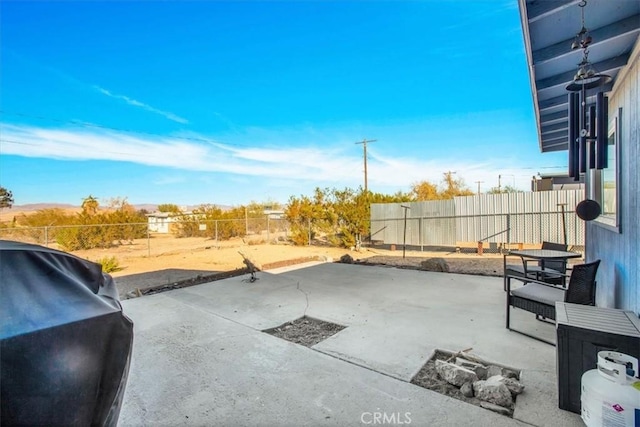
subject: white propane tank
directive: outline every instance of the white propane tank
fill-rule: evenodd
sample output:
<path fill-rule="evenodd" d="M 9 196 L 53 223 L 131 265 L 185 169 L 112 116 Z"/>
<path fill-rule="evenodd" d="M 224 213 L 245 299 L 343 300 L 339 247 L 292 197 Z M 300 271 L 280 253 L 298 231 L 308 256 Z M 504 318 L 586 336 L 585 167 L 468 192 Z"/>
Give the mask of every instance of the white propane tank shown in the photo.
<path fill-rule="evenodd" d="M 640 380 L 634 376 L 638 375 L 638 359 L 621 353 L 609 351 L 600 351 L 598 355 L 597 368 L 584 373 L 581 380 L 581 418 L 588 427 L 633 427 L 640 426 Z"/>

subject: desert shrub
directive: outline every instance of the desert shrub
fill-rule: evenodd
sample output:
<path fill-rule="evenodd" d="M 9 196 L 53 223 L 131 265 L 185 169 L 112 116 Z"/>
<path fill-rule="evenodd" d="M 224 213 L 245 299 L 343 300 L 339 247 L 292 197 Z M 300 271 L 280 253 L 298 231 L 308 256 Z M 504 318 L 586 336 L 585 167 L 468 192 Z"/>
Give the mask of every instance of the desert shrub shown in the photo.
<path fill-rule="evenodd" d="M 310 223 L 312 230 L 312 239 L 316 233 L 332 245 L 346 247 L 356 246 L 358 240 L 370 233 L 370 203 L 404 202 L 410 200 L 410 195 L 401 193 L 389 195 L 345 188 L 344 190 L 316 188 L 312 197 L 304 196 L 290 198 L 285 210 L 286 219 L 291 223 L 292 241 L 296 244 L 308 244 L 308 228 Z"/>
<path fill-rule="evenodd" d="M 121 270 L 122 268 L 119 263 L 118 259 L 114 256 L 108 257 L 106 256 L 96 261 L 98 263 L 102 266 L 102 270 L 106 273 L 110 273 Z"/>
<path fill-rule="evenodd" d="M 29 234 L 28 241 L 39 243 L 54 241 L 63 249 L 69 251 L 97 248 L 107 248 L 123 242 L 146 237 L 148 224 L 146 217 L 127 203 L 125 199 L 116 199 L 106 211 L 99 212 L 96 198 L 89 197 L 83 205 L 83 211 L 79 213 L 68 213 L 58 208 L 40 210 L 28 215 L 22 215 L 17 218 L 17 226 L 25 228 L 20 232 Z M 94 203 L 89 207 L 89 201 Z"/>
<path fill-rule="evenodd" d="M 220 240 L 227 240 L 236 237 L 244 237 L 247 232 L 247 221 L 254 225 L 258 220 L 258 229 L 261 225 L 260 220 L 266 225 L 263 209 L 256 204 L 253 204 L 247 207 L 243 206 L 237 207 L 224 211 L 216 206 L 210 205 L 202 205 L 189 214 L 185 213 L 180 215 L 175 215 L 176 225 L 172 231 L 177 237 L 200 237 L 217 238 Z M 207 224 L 204 230 L 199 229 L 202 224 Z"/>
<path fill-rule="evenodd" d="M 55 231 L 55 239 L 57 244 L 67 251 L 72 251 L 99 248 L 108 248 L 114 246 L 113 232 L 108 225 L 85 225 L 81 226 L 77 226 L 63 227 Z"/>
<path fill-rule="evenodd" d="M 242 237 L 246 235 L 246 229 L 244 221 L 236 220 L 225 220 L 221 221 L 218 221 L 218 239 L 222 240 L 226 240 L 230 239 L 234 237 Z M 213 235 L 210 237 L 215 237 L 215 229 L 213 226 Z"/>
<path fill-rule="evenodd" d="M 192 215 L 184 214 L 176 216 L 176 221 L 175 225 L 171 230 L 174 235 L 179 238 L 194 237 L 204 237 L 205 233 L 199 229 L 200 222 L 198 218 L 197 218 Z"/>
<path fill-rule="evenodd" d="M 291 232 L 290 239 L 293 244 L 299 246 L 304 246 L 309 245 L 309 228 L 307 225 L 297 224 L 291 224 Z M 311 239 L 315 238 L 315 233 L 312 229 L 311 234 Z"/>

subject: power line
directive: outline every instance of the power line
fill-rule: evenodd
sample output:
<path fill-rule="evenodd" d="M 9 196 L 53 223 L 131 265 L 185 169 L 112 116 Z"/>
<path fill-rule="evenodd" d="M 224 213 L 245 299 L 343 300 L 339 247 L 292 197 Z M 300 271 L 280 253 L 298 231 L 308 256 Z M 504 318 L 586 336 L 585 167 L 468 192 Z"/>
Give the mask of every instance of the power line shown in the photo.
<path fill-rule="evenodd" d="M 368 182 L 367 161 L 367 143 L 378 141 L 376 140 L 367 140 L 366 138 L 362 140 L 364 141 L 359 142 L 355 142 L 355 144 L 361 144 L 363 145 L 364 163 L 364 190 L 366 194 L 368 191 Z"/>

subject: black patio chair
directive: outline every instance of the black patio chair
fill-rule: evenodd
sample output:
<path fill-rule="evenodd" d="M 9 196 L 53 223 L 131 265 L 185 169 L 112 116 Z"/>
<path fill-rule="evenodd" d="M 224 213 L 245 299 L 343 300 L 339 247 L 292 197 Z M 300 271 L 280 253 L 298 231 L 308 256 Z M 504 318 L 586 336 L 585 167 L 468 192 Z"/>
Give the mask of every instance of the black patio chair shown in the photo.
<path fill-rule="evenodd" d="M 507 276 L 512 276 L 537 280 L 559 285 L 564 285 L 567 271 L 567 260 L 546 260 L 544 263 L 544 271 L 542 268 L 542 261 L 520 257 L 521 262 L 517 264 L 506 264 L 504 274 L 504 289 L 507 290 Z M 568 245 L 564 244 L 543 241 L 541 249 L 564 251 L 568 251 Z"/>
<path fill-rule="evenodd" d="M 535 314 L 537 318 L 556 320 L 555 302 L 563 302 L 586 305 L 595 305 L 596 281 L 596 275 L 600 260 L 573 266 L 567 288 L 554 284 L 517 276 L 507 276 L 506 328 L 554 346 L 554 343 L 512 328 L 510 324 L 510 308 L 515 307 Z M 511 290 L 511 279 L 525 282 L 524 286 Z"/>

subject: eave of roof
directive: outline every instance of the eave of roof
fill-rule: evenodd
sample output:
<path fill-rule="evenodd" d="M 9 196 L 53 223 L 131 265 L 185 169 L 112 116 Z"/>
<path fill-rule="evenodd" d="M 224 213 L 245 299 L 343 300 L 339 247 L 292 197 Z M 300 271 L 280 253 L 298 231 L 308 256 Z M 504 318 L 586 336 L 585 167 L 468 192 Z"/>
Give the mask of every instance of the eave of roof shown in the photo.
<path fill-rule="evenodd" d="M 561 151 L 567 149 L 568 137 L 568 93 L 565 88 L 572 80 L 582 56 L 582 50 L 571 50 L 571 44 L 582 25 L 579 0 L 518 0 L 538 134 L 540 152 Z M 587 0 L 585 11 L 585 24 L 594 40 L 589 49 L 589 59 L 597 72 L 608 74 L 613 78 L 611 83 L 599 89 L 606 92 L 610 91 L 620 70 L 627 65 L 631 51 L 640 38 L 640 0 Z M 588 104 L 594 102 L 596 90 L 588 92 Z"/>

